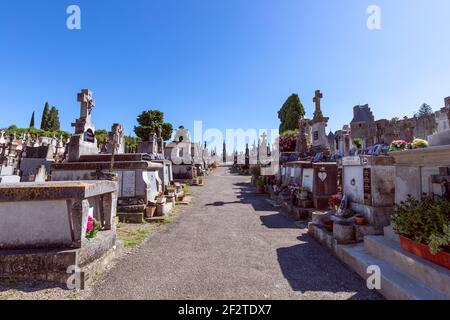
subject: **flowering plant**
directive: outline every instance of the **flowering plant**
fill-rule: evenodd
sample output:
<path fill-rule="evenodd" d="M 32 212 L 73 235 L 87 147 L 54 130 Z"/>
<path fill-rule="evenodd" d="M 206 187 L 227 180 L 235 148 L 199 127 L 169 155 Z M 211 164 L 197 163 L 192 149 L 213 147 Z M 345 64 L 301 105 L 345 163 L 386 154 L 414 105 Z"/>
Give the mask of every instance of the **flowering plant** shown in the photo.
<path fill-rule="evenodd" d="M 428 142 L 425 140 L 416 138 L 416 140 L 415 138 L 412 144 L 412 147 L 413 149 L 426 148 L 428 147 Z"/>
<path fill-rule="evenodd" d="M 333 195 L 329 200 L 328 203 L 331 207 L 335 207 L 340 205 L 342 201 L 342 195 L 338 194 L 337 195 Z"/>
<path fill-rule="evenodd" d="M 295 136 L 280 136 L 279 141 L 280 152 L 291 152 L 295 151 L 296 146 L 297 142 L 297 137 Z"/>
<path fill-rule="evenodd" d="M 390 150 L 388 150 L 392 152 L 395 151 L 402 151 L 406 149 L 409 143 L 403 140 L 396 140 L 392 142 L 390 146 Z"/>
<path fill-rule="evenodd" d="M 93 239 L 100 230 L 100 226 L 99 224 L 93 217 L 89 216 L 88 217 L 88 221 L 86 231 L 86 238 L 89 239 Z"/>

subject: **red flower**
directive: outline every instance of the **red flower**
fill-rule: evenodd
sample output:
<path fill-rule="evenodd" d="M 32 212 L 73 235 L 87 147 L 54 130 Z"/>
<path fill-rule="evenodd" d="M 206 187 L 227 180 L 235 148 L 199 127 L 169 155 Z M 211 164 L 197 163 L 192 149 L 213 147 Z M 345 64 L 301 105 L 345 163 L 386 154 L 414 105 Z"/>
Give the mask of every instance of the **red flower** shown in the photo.
<path fill-rule="evenodd" d="M 88 221 L 87 225 L 86 232 L 87 233 L 91 232 L 94 228 L 94 219 L 90 216 L 88 216 Z"/>

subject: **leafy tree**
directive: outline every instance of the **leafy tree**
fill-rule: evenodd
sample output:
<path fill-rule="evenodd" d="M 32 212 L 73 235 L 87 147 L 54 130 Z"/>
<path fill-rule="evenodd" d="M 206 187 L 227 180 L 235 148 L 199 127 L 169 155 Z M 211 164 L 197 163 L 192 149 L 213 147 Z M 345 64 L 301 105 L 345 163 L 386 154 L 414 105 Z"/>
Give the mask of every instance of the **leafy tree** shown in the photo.
<path fill-rule="evenodd" d="M 29 128 L 34 128 L 35 126 L 35 112 L 33 112 L 32 115 L 29 126 Z"/>
<path fill-rule="evenodd" d="M 21 137 L 25 133 L 30 133 L 32 139 L 36 139 L 38 137 L 52 137 L 54 136 L 58 138 L 62 136 L 66 141 L 70 138 L 71 134 L 68 132 L 60 130 L 52 131 L 48 131 L 40 129 L 34 128 L 19 128 L 15 125 L 12 125 L 7 128 L 2 130 L 5 130 L 7 137 L 15 133 L 16 137 Z"/>
<path fill-rule="evenodd" d="M 107 130 L 102 129 L 98 129 L 97 131 L 96 129 L 95 136 L 97 140 L 97 143 L 99 147 L 107 143 L 109 139 L 109 135 Z"/>
<path fill-rule="evenodd" d="M 432 107 L 429 105 L 425 103 L 423 103 L 420 108 L 418 112 L 417 112 L 415 116 L 418 117 L 429 115 L 431 115 L 433 112 Z"/>
<path fill-rule="evenodd" d="M 49 118 L 46 130 L 55 131 L 60 130 L 60 124 L 59 115 L 59 111 L 53 106 L 50 111 L 49 114 Z"/>
<path fill-rule="evenodd" d="M 40 129 L 44 130 L 48 130 L 49 126 L 48 128 L 50 114 L 50 110 L 48 102 L 46 102 L 43 110 L 41 124 Z"/>
<path fill-rule="evenodd" d="M 125 145 L 128 152 L 135 151 L 137 150 L 138 138 L 131 136 L 125 136 Z"/>
<path fill-rule="evenodd" d="M 294 130 L 298 130 L 298 122 L 300 118 L 305 115 L 305 111 L 303 106 L 298 95 L 299 94 L 292 94 L 286 101 L 278 112 L 278 116 L 281 122 L 280 127 L 280 135 L 287 131 Z"/>
<path fill-rule="evenodd" d="M 162 138 L 166 141 L 170 139 L 172 135 L 173 129 L 172 124 L 164 122 L 164 113 L 158 110 L 148 110 L 143 112 L 138 116 L 137 121 L 139 125 L 135 126 L 134 130 L 137 136 L 144 141 L 148 141 L 150 133 L 154 132 L 156 133 L 158 129 L 161 129 L 162 134 Z"/>

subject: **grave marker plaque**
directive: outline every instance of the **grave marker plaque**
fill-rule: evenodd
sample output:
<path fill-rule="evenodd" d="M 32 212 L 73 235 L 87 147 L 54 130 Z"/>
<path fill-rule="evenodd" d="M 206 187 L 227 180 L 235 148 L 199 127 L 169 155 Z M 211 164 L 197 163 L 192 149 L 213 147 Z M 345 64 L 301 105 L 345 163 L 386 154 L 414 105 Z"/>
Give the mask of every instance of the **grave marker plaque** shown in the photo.
<path fill-rule="evenodd" d="M 136 176 L 134 171 L 124 171 L 122 175 L 122 187 L 121 191 L 122 193 L 122 197 L 134 197 L 135 195 L 135 190 Z"/>
<path fill-rule="evenodd" d="M 365 205 L 371 206 L 372 204 L 372 199 L 371 176 L 371 169 L 369 168 L 364 168 L 363 171 L 363 181 L 364 197 L 364 201 Z"/>

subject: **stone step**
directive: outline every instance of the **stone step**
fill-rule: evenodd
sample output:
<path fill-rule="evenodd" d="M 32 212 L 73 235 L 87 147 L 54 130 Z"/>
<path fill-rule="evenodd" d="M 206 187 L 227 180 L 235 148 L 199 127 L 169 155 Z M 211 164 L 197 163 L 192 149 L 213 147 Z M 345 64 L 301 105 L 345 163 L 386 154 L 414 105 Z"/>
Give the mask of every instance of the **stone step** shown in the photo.
<path fill-rule="evenodd" d="M 140 224 L 145 223 L 144 218 L 144 214 L 143 212 L 139 213 L 133 212 L 118 212 L 117 215 L 119 219 L 120 222 L 125 223 L 131 223 Z"/>
<path fill-rule="evenodd" d="M 391 264 L 406 274 L 419 281 L 438 292 L 442 293 L 450 299 L 450 271 L 440 266 L 412 254 L 402 249 L 400 243 L 397 242 L 382 236 L 366 236 L 364 243 L 364 247 L 370 254 Z"/>
<path fill-rule="evenodd" d="M 381 269 L 381 288 L 378 292 L 388 299 L 395 300 L 448 300 L 444 295 L 428 287 L 419 281 L 403 273 L 389 263 L 384 260 L 379 259 L 371 255 L 361 243 L 357 245 L 338 245 L 336 248 L 336 253 L 340 259 L 364 279 L 368 279 L 367 269 L 369 266 L 376 265 Z"/>
<path fill-rule="evenodd" d="M 399 235 L 397 234 L 393 228 L 392 224 L 391 226 L 384 227 L 384 235 L 385 237 L 390 239 L 399 243 L 400 242 Z"/>

